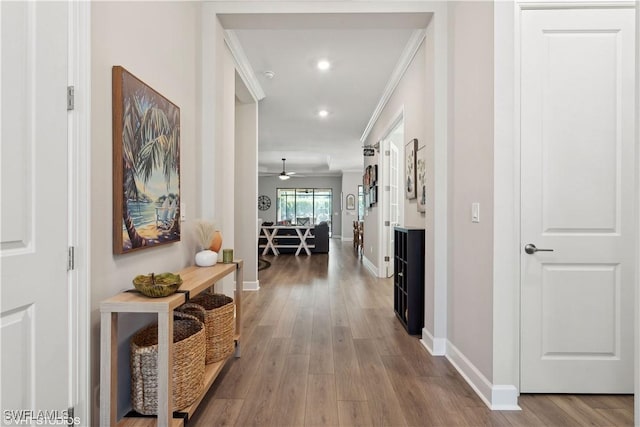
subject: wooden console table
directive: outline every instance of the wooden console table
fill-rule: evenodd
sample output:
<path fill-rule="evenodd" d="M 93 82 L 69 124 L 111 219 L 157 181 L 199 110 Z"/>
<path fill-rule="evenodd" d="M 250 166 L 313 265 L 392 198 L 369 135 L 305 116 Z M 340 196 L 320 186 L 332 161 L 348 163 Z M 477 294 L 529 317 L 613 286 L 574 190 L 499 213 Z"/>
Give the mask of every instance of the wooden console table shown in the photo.
<path fill-rule="evenodd" d="M 302 249 L 305 251 L 307 255 L 311 255 L 310 247 L 311 248 L 315 247 L 306 242 L 307 239 L 316 237 L 311 234 L 312 226 L 268 226 L 262 225 L 261 229 L 267 241 L 266 245 L 259 245 L 259 247 L 265 247 L 261 255 L 266 255 L 270 249 L 276 257 L 280 254 L 277 248 L 297 248 L 295 255 L 298 256 Z M 279 244 L 275 242 L 275 238 L 278 234 L 278 230 L 284 230 L 287 229 L 292 229 L 296 231 L 296 235 L 279 235 L 283 239 L 296 239 L 300 242 L 297 244 Z"/>
<path fill-rule="evenodd" d="M 172 400 L 173 330 L 173 310 L 190 298 L 213 286 L 216 282 L 230 274 L 235 272 L 235 326 L 236 350 L 235 357 L 240 357 L 241 303 L 243 284 L 243 260 L 237 260 L 230 264 L 219 263 L 211 267 L 189 267 L 178 272 L 184 281 L 177 292 L 167 297 L 159 298 L 150 298 L 134 292 L 123 292 L 100 303 L 101 321 L 100 421 L 100 427 L 123 426 L 139 426 L 178 427 L 184 425 L 184 418 L 173 418 Z M 158 318 L 158 418 L 124 418 L 118 423 L 117 418 L 117 349 L 118 313 L 156 313 Z M 192 405 L 179 411 L 188 419 L 193 413 L 228 359 L 222 361 L 206 365 L 205 371 L 204 388 L 200 396 Z"/>

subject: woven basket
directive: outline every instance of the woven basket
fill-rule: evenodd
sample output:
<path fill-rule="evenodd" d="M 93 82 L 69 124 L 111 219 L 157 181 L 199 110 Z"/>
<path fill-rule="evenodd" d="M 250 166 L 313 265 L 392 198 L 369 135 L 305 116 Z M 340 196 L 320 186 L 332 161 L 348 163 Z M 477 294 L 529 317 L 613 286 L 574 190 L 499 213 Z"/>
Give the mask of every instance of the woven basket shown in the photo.
<path fill-rule="evenodd" d="M 173 333 L 173 368 L 172 372 L 173 390 L 173 411 L 182 409 L 193 403 L 202 392 L 204 385 L 205 357 L 206 353 L 206 336 L 203 323 L 195 317 L 181 312 L 174 312 Z M 157 361 L 158 355 L 158 324 L 154 323 L 141 329 L 132 337 L 130 349 L 131 387 L 131 397 L 133 409 L 142 415 L 157 415 L 158 397 Z"/>
<path fill-rule="evenodd" d="M 217 362 L 225 359 L 231 355 L 235 351 L 234 332 L 234 308 L 233 299 L 225 295 L 208 293 L 205 292 L 198 295 L 189 301 L 192 303 L 202 306 L 205 311 L 206 349 L 206 364 Z"/>

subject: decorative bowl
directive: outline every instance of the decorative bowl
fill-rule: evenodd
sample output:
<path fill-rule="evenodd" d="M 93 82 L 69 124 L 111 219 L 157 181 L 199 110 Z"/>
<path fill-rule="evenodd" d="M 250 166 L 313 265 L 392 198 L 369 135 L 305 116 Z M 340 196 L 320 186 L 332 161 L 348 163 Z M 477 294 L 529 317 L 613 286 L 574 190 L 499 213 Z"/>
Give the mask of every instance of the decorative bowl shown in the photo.
<path fill-rule="evenodd" d="M 179 274 L 167 272 L 167 273 L 156 274 L 152 273 L 147 275 L 138 275 L 133 279 L 133 283 L 136 289 L 146 296 L 155 298 L 169 296 L 175 292 L 183 282 Z"/>

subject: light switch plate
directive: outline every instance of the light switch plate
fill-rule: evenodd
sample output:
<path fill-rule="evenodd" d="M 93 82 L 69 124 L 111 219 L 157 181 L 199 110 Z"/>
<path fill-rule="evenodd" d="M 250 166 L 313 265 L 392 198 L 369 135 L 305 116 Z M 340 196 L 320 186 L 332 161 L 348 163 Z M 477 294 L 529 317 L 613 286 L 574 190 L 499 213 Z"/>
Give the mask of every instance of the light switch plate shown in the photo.
<path fill-rule="evenodd" d="M 474 223 L 479 223 L 479 203 L 475 202 L 476 203 L 472 203 L 471 212 L 471 221 Z"/>
<path fill-rule="evenodd" d="M 180 206 L 180 221 L 182 222 L 186 221 L 186 205 L 185 203 L 181 203 Z"/>

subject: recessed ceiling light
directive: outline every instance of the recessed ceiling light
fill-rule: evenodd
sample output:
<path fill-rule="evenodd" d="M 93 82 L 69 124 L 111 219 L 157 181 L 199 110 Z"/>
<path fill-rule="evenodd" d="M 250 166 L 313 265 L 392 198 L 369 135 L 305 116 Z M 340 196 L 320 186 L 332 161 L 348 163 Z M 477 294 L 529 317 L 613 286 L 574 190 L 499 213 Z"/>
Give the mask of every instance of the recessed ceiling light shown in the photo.
<path fill-rule="evenodd" d="M 328 116 L 329 112 L 326 110 L 320 110 L 318 113 L 319 116 L 323 118 Z"/>
<path fill-rule="evenodd" d="M 327 60 L 319 60 L 317 64 L 318 69 L 322 71 L 324 71 L 328 70 L 331 66 L 330 62 Z"/>

